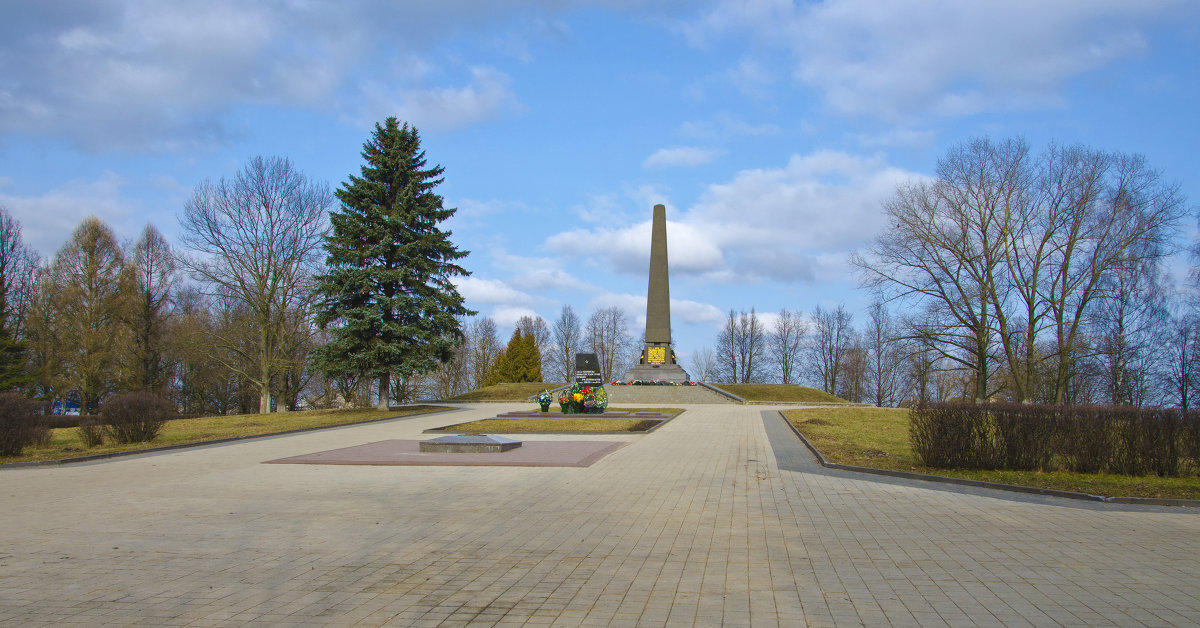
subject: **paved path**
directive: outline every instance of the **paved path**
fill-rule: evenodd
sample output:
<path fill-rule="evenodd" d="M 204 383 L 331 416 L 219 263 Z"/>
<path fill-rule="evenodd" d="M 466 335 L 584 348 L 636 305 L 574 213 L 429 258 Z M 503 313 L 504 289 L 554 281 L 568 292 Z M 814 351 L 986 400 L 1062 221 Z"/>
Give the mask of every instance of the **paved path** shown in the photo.
<path fill-rule="evenodd" d="M 699 405 L 651 435 L 616 437 L 635 441 L 589 468 L 369 467 L 260 464 L 265 460 L 390 438 L 415 438 L 425 428 L 521 407 L 488 404 L 456 413 L 73 466 L 0 471 L 0 625 L 358 625 L 769 626 L 836 625 L 901 626 L 1200 625 L 1200 514 L 1192 510 L 1108 505 L 863 476 L 820 469 L 779 425 L 778 416 L 760 407 Z"/>

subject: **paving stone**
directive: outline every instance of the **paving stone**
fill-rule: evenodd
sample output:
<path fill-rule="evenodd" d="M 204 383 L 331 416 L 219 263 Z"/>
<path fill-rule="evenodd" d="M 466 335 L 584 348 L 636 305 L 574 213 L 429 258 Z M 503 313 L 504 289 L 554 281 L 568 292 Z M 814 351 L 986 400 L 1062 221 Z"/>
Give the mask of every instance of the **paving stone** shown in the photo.
<path fill-rule="evenodd" d="M 768 407 L 699 404 L 652 434 L 595 437 L 631 443 L 587 468 L 265 465 L 264 461 L 389 439 L 422 439 L 426 429 L 529 407 L 515 404 L 474 404 L 455 413 L 60 467 L 0 470 L 7 506 L 0 514 L 0 623 L 7 625 L 435 625 L 897 625 L 1200 625 L 1200 513 L 1186 509 L 1093 503 L 854 474 L 820 468 Z M 579 440 L 588 436 L 521 436 L 522 440 Z"/>

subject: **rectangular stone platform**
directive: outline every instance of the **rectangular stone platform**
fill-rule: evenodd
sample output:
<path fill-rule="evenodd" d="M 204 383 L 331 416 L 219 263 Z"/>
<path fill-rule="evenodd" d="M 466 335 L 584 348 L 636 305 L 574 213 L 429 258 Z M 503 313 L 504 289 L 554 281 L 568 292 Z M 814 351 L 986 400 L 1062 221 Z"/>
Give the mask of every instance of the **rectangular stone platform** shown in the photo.
<path fill-rule="evenodd" d="M 385 440 L 360 445 L 266 461 L 267 464 L 375 465 L 380 466 L 515 466 L 538 467 L 587 467 L 629 443 L 617 441 L 524 441 L 522 447 L 499 453 L 421 453 L 417 440 Z"/>

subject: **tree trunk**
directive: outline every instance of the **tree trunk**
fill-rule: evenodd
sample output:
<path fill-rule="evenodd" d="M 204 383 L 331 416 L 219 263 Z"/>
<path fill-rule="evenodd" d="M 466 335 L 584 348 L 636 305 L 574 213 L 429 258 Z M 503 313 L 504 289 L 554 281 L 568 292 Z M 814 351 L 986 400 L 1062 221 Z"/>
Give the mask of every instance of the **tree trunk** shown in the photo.
<path fill-rule="evenodd" d="M 259 383 L 260 395 L 259 414 L 266 414 L 270 413 L 270 403 L 271 399 L 269 383 L 267 380 Z"/>
<path fill-rule="evenodd" d="M 389 372 L 379 377 L 379 398 L 377 406 L 377 410 L 386 411 L 390 409 L 390 381 L 391 377 Z"/>

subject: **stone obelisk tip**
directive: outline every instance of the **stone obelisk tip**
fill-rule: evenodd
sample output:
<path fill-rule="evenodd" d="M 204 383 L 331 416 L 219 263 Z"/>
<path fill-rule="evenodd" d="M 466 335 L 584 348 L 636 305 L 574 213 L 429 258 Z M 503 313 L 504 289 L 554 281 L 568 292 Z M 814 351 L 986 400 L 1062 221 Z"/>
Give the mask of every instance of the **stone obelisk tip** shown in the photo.
<path fill-rule="evenodd" d="M 653 209 L 649 279 L 647 297 L 647 307 L 645 341 L 649 344 L 671 344 L 669 277 L 665 209 L 664 205 L 658 204 Z"/>

